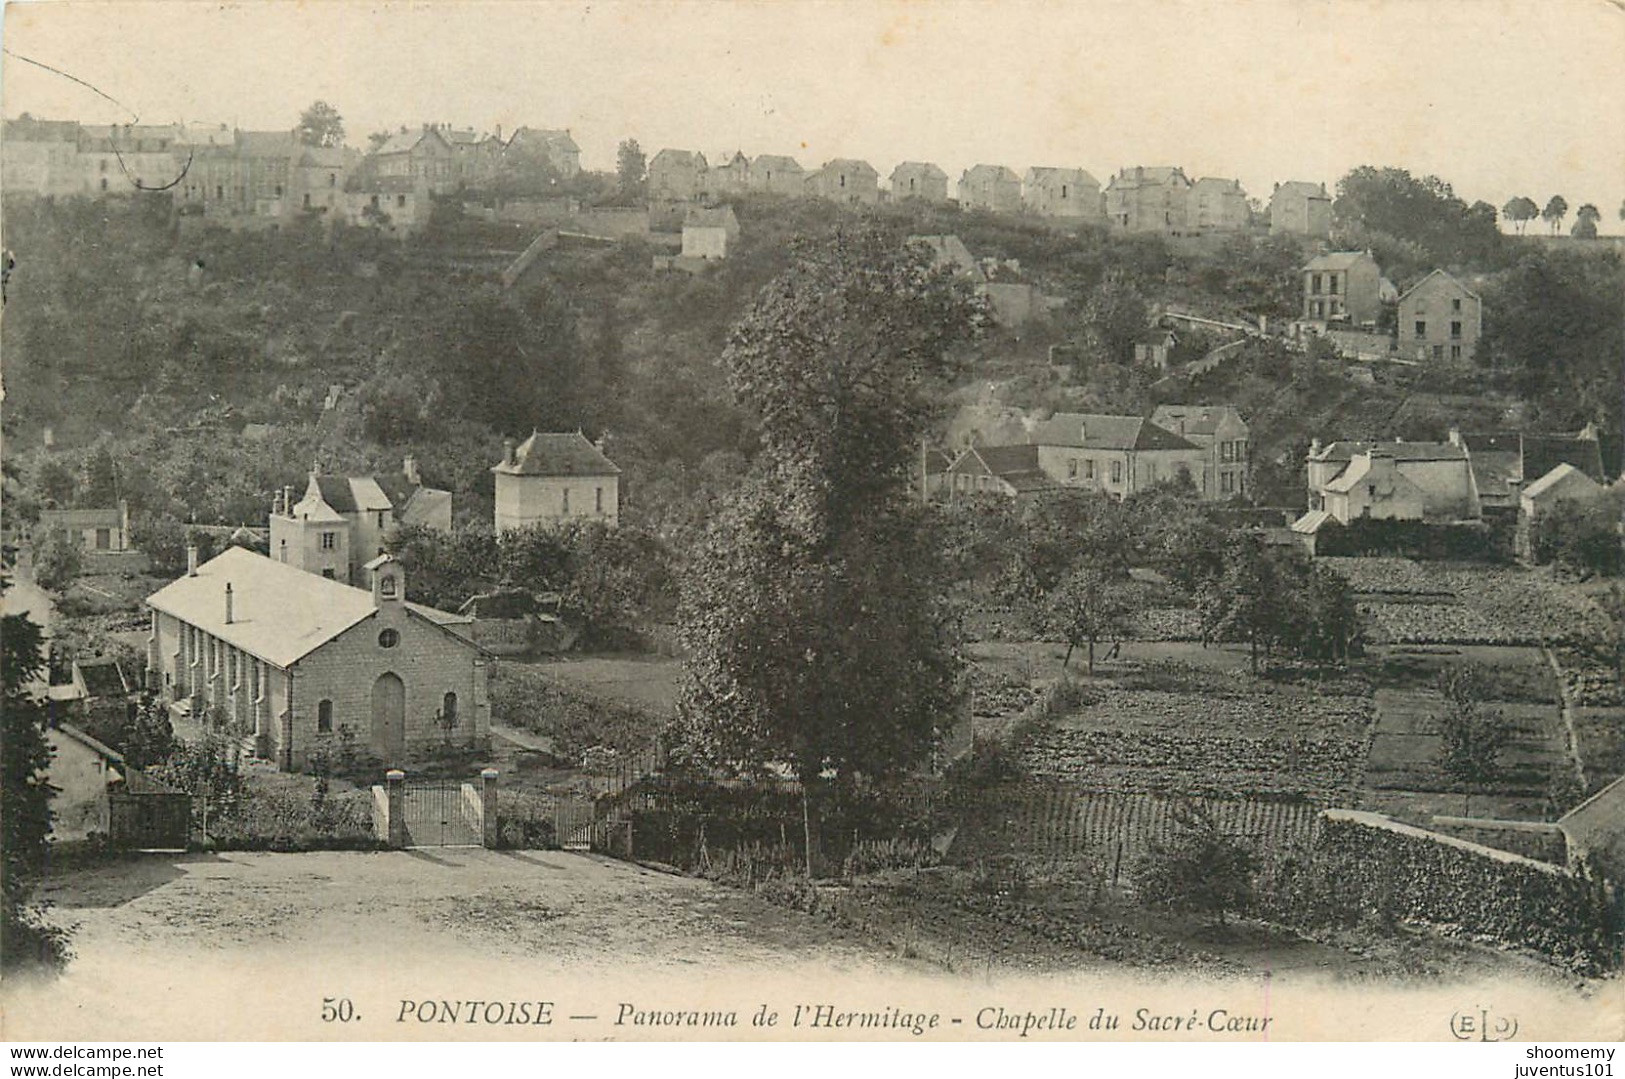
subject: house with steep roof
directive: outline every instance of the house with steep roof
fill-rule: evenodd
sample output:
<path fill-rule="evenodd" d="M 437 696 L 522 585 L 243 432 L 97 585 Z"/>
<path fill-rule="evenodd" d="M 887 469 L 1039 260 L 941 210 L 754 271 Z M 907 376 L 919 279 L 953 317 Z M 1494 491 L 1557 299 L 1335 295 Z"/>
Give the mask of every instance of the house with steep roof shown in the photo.
<path fill-rule="evenodd" d="M 879 198 L 878 184 L 879 174 L 870 164 L 863 160 L 838 158 L 829 161 L 820 169 L 807 175 L 804 182 L 806 194 L 829 199 L 846 205 L 875 205 Z"/>
<path fill-rule="evenodd" d="M 1205 451 L 1203 469 L 1197 480 L 1198 489 L 1204 499 L 1224 500 L 1248 494 L 1250 430 L 1235 407 L 1227 404 L 1202 405 L 1160 405 L 1152 411 L 1151 422 L 1188 440 Z"/>
<path fill-rule="evenodd" d="M 1289 181 L 1275 184 L 1268 207 L 1271 233 L 1325 238 L 1330 236 L 1332 221 L 1332 199 L 1324 185 L 1301 181 Z"/>
<path fill-rule="evenodd" d="M 1422 489 L 1404 473 L 1399 470 L 1395 456 L 1383 446 L 1374 446 L 1354 455 L 1347 467 L 1321 488 L 1322 508 L 1340 523 L 1346 524 L 1357 518 L 1384 520 L 1416 521 L 1425 518 L 1426 496 Z"/>
<path fill-rule="evenodd" d="M 1458 441 L 1434 442 L 1406 441 L 1337 441 L 1324 445 L 1317 438 L 1312 442 L 1306 463 L 1309 511 L 1325 510 L 1346 525 L 1352 516 L 1382 516 L 1392 519 L 1444 522 L 1481 519 L 1482 510 L 1466 446 Z"/>
<path fill-rule="evenodd" d="M 1055 412 L 1049 419 L 1027 423 L 1027 443 L 1036 447 L 1038 468 L 1060 486 L 1101 491 L 1122 498 L 1164 482 L 1185 478 L 1195 489 L 1207 455 L 1201 447 L 1143 417 Z"/>
<path fill-rule="evenodd" d="M 960 453 L 947 468 L 943 480 L 946 494 L 950 499 L 982 494 L 992 494 L 1015 498 L 1058 489 L 1059 485 L 1039 467 L 1039 447 L 1032 445 L 1008 445 L 1004 446 L 972 446 Z"/>
<path fill-rule="evenodd" d="M 740 236 L 740 225 L 731 205 L 711 208 L 696 208 L 687 212 L 682 229 L 682 257 L 686 259 L 719 260 L 726 259 Z"/>
<path fill-rule="evenodd" d="M 890 198 L 895 201 L 917 199 L 932 203 L 942 203 L 948 200 L 947 187 L 948 178 L 944 170 L 931 162 L 900 162 L 890 175 Z"/>
<path fill-rule="evenodd" d="M 805 169 L 794 159 L 788 156 L 763 154 L 757 156 L 751 161 L 749 175 L 752 190 L 766 194 L 800 196 L 805 193 Z"/>
<path fill-rule="evenodd" d="M 369 156 L 371 174 L 380 179 L 415 179 L 422 182 L 434 194 L 446 194 L 455 188 L 457 180 L 458 157 L 456 151 L 437 125 L 425 124 L 414 130 L 403 128 L 392 135 Z"/>
<path fill-rule="evenodd" d="M 1324 253 L 1307 262 L 1301 272 L 1303 284 L 1303 319 L 1323 323 L 1343 322 L 1356 325 L 1375 324 L 1380 310 L 1379 288 L 1381 275 L 1377 263 L 1369 250 Z"/>
<path fill-rule="evenodd" d="M 359 578 L 363 564 L 384 551 L 385 537 L 399 524 L 451 531 L 452 494 L 424 485 L 415 458 L 407 456 L 399 473 L 348 477 L 322 473 L 314 468 L 309 474 L 303 497 L 295 503 L 292 488 L 284 488 L 275 498 L 269 520 L 269 556 L 275 560 L 318 575 L 350 584 Z"/>
<path fill-rule="evenodd" d="M 962 173 L 957 185 L 958 201 L 962 209 L 976 209 L 997 213 L 1018 213 L 1022 204 L 1021 177 L 1004 165 L 978 164 Z"/>
<path fill-rule="evenodd" d="M 544 129 L 521 126 L 512 133 L 503 148 L 503 158 L 522 167 L 527 162 L 538 163 L 563 178 L 570 178 L 580 174 L 580 149 L 569 129 Z"/>
<path fill-rule="evenodd" d="M 1476 487 L 1484 510 L 1516 513 L 1520 507 L 1520 494 L 1526 485 L 1548 474 L 1559 464 L 1569 464 L 1601 485 L 1614 477 L 1605 465 L 1597 428 L 1589 425 L 1575 434 L 1541 434 L 1510 430 L 1462 433 L 1453 429 L 1450 438 L 1468 448 Z"/>
<path fill-rule="evenodd" d="M 1169 235 L 1184 235 L 1189 229 L 1189 197 L 1192 184 L 1180 167 L 1137 167 L 1122 169 L 1110 180 L 1104 193 L 1106 218 L 1115 229 L 1127 232 L 1154 232 Z"/>
<path fill-rule="evenodd" d="M 125 761 L 122 755 L 72 724 L 56 722 L 46 729 L 46 739 L 53 752 L 47 774 L 48 781 L 54 789 L 51 798 L 51 838 L 58 842 L 84 840 L 93 835 L 109 836 L 112 830 L 110 792 L 124 781 Z"/>
<path fill-rule="evenodd" d="M 345 731 L 391 766 L 444 746 L 479 747 L 489 740 L 488 656 L 466 636 L 468 619 L 408 601 L 405 569 L 388 554 L 373 559 L 364 566 L 370 588 L 354 588 L 236 546 L 200 565 L 192 548 L 187 574 L 149 596 L 148 667 L 153 689 L 174 701 L 189 701 L 194 716 L 252 730 L 256 754 L 287 770 L 305 767 L 315 750 L 332 746 Z"/>
<path fill-rule="evenodd" d="M 722 164 L 714 166 L 709 170 L 708 187 L 711 194 L 718 197 L 750 191 L 750 181 L 751 162 L 741 151 L 737 151 Z"/>
<path fill-rule="evenodd" d="M 1585 502 L 1601 497 L 1605 488 L 1579 469 L 1565 462 L 1559 464 L 1523 489 L 1520 495 L 1520 507 L 1524 521 L 1533 521 L 1563 501 Z"/>
<path fill-rule="evenodd" d="M 701 199 L 708 192 L 709 168 L 704 153 L 668 148 L 662 148 L 648 163 L 647 182 L 650 198 L 657 200 L 688 201 Z"/>
<path fill-rule="evenodd" d="M 1443 270 L 1435 269 L 1398 297 L 1397 334 L 1398 350 L 1401 355 L 1421 361 L 1462 363 L 1471 360 L 1482 333 L 1482 302 L 1477 293 L 1469 289 L 1456 278 Z"/>
<path fill-rule="evenodd" d="M 1043 217 L 1070 220 L 1099 221 L 1104 219 L 1104 208 L 1099 181 L 1082 168 L 1036 167 L 1028 168 L 1022 183 L 1022 203 L 1027 212 Z"/>
<path fill-rule="evenodd" d="M 601 443 L 594 443 L 579 431 L 567 433 L 534 433 L 522 443 L 505 440 L 503 459 L 490 469 L 495 477 L 494 527 L 498 534 L 513 529 L 554 525 L 576 519 L 597 520 L 612 526 L 618 522 L 618 486 L 620 469 L 604 455 Z"/>
<path fill-rule="evenodd" d="M 1250 212 L 1245 191 L 1237 179 L 1201 177 L 1192 184 L 1189 194 L 1189 224 L 1201 233 L 1236 231 L 1246 228 L 1250 220 Z"/>

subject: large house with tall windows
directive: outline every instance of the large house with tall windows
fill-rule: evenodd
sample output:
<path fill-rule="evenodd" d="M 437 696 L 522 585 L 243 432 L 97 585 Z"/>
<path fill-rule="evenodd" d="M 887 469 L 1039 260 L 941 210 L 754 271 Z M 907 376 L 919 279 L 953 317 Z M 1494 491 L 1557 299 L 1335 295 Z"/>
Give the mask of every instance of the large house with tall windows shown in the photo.
<path fill-rule="evenodd" d="M 269 554 L 274 560 L 345 583 L 357 583 L 365 562 L 383 553 L 385 536 L 398 526 L 419 526 L 450 532 L 452 525 L 452 494 L 424 485 L 415 457 L 404 457 L 402 472 L 349 477 L 310 471 L 303 496 L 296 503 L 292 488 L 285 488 L 275 496 L 269 522 Z"/>
<path fill-rule="evenodd" d="M 315 752 L 349 738 L 391 766 L 444 746 L 475 747 L 489 740 L 488 655 L 464 635 L 469 619 L 407 601 L 404 568 L 387 554 L 366 563 L 370 588 L 354 588 L 236 546 L 199 565 L 195 547 L 189 551 L 187 574 L 149 596 L 148 669 L 151 689 L 171 700 L 189 702 L 193 715 L 208 723 L 250 731 L 255 754 L 287 770 L 304 768 Z"/>
<path fill-rule="evenodd" d="M 556 526 L 571 520 L 597 520 L 614 527 L 618 519 L 619 468 L 604 454 L 601 441 L 595 444 L 578 431 L 566 433 L 535 432 L 522 443 L 505 440 L 503 459 L 491 468 L 495 481 L 494 527 L 497 534 L 514 529 Z"/>
<path fill-rule="evenodd" d="M 1381 299 L 1381 274 L 1373 255 L 1367 250 L 1324 253 L 1306 263 L 1301 272 L 1303 287 L 1303 319 L 1325 323 L 1374 324 L 1379 314 Z"/>

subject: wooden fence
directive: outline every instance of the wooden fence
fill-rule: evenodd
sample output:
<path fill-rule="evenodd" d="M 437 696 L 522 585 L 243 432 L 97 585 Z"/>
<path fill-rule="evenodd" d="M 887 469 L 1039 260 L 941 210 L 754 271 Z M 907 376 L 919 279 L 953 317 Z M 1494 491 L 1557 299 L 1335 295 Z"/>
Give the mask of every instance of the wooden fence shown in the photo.
<path fill-rule="evenodd" d="M 961 816 L 961 827 L 947 853 L 952 862 L 1004 856 L 1050 861 L 1109 860 L 1114 864 L 1128 865 L 1157 842 L 1169 839 L 1178 828 L 1177 812 L 1182 804 L 1194 806 L 1209 814 L 1220 832 L 1244 840 L 1261 856 L 1270 858 L 1290 848 L 1309 847 L 1317 837 L 1322 806 L 1308 801 L 1278 801 L 1248 798 L 1180 797 L 1162 793 L 1089 791 L 1054 785 L 1023 785 L 988 789 L 978 795 Z"/>

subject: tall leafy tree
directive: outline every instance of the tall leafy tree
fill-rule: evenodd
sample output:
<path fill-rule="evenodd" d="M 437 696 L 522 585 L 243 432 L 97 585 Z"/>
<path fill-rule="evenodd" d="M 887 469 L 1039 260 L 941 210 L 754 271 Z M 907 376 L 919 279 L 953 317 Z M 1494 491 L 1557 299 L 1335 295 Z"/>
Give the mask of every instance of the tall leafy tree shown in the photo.
<path fill-rule="evenodd" d="M 1596 238 L 1601 215 L 1595 204 L 1585 203 L 1576 212 L 1576 219 L 1570 233 L 1576 238 L 1589 239 Z"/>
<path fill-rule="evenodd" d="M 1539 216 L 1539 207 L 1534 201 L 1526 196 L 1518 196 L 1509 200 L 1502 209 L 1503 216 L 1508 220 L 1513 222 L 1517 233 L 1522 235 L 1528 222 Z"/>
<path fill-rule="evenodd" d="M 749 474 L 690 561 L 679 618 L 689 647 L 682 710 L 683 743 L 700 759 L 746 769 L 776 760 L 791 764 L 807 791 L 831 770 L 845 786 L 860 776 L 883 776 L 922 762 L 956 700 L 958 662 L 951 614 L 941 596 L 938 546 L 925 509 L 909 497 L 908 468 L 932 409 L 933 389 L 951 372 L 955 349 L 977 329 L 980 314 L 968 292 L 895 235 L 868 230 L 838 233 L 825 243 L 797 243 L 792 268 L 765 290 L 731 334 L 723 359 L 733 392 L 761 421 L 761 450 Z"/>
<path fill-rule="evenodd" d="M 617 182 L 622 194 L 631 194 L 640 190 L 646 176 L 647 166 L 645 155 L 636 139 L 628 138 L 620 143 L 617 150 Z"/>
<path fill-rule="evenodd" d="M 1090 293 L 1081 311 L 1084 329 L 1097 357 L 1106 362 L 1125 365 L 1133 362 L 1135 342 L 1147 331 L 1149 308 L 1143 295 L 1131 284 L 1115 276 L 1103 282 Z"/>
<path fill-rule="evenodd" d="M 1554 194 L 1550 199 L 1542 211 L 1541 216 L 1548 224 L 1553 234 L 1558 233 L 1562 222 L 1568 211 L 1568 203 L 1563 196 Z"/>
<path fill-rule="evenodd" d="M 9 971 L 30 966 L 60 966 L 67 954 L 65 933 L 43 922 L 41 909 L 33 900 L 33 892 L 45 865 L 51 815 L 49 802 L 54 792 L 46 777 L 52 754 L 45 735 L 48 713 L 27 687 L 41 676 L 44 666 L 42 629 L 25 615 L 6 615 L 0 623 L 0 687 L 3 691 L 3 705 L 0 709 L 0 770 L 4 770 L 0 791 L 1 888 L 4 905 L 4 924 L 0 939 L 0 966 Z"/>
<path fill-rule="evenodd" d="M 298 139 L 303 145 L 321 147 L 337 147 L 343 144 L 345 131 L 342 118 L 337 109 L 323 99 L 314 102 L 302 112 L 295 130 Z"/>

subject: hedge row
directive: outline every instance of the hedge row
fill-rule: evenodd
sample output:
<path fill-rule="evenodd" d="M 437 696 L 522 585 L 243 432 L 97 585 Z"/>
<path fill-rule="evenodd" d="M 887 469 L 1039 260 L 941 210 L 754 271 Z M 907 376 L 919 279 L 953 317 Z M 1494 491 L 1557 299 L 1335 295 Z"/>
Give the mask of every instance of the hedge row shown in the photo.
<path fill-rule="evenodd" d="M 1587 970 L 1618 967 L 1621 927 L 1606 884 L 1585 871 L 1573 873 L 1466 844 L 1446 841 L 1422 831 L 1388 823 L 1330 814 L 1323 821 L 1316 854 L 1328 871 L 1332 902 L 1348 910 L 1451 928 L 1569 961 Z"/>

